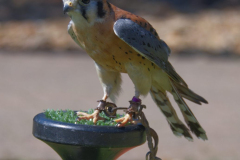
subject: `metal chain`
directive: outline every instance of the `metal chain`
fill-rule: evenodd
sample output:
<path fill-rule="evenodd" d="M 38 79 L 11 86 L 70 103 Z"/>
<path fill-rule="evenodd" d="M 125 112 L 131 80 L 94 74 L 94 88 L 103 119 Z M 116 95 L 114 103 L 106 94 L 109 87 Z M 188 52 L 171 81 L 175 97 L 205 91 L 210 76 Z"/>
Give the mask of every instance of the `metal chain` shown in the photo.
<path fill-rule="evenodd" d="M 150 127 L 145 115 L 142 111 L 138 114 L 138 118 L 142 124 L 145 128 L 147 136 L 148 146 L 150 150 L 146 155 L 146 160 L 161 160 L 160 158 L 156 157 L 156 156 L 158 149 L 158 143 L 159 141 L 157 133 L 151 128 Z M 152 138 L 154 141 L 154 146 L 153 143 Z M 143 106 L 139 106 L 142 108 L 143 108 Z M 145 105 L 144 107 L 146 107 Z"/>
<path fill-rule="evenodd" d="M 148 144 L 148 146 L 150 150 L 146 155 L 146 160 L 161 160 L 160 158 L 156 157 L 156 156 L 158 149 L 158 143 L 159 141 L 157 133 L 151 128 L 150 127 L 145 115 L 142 111 L 143 108 L 147 108 L 146 107 L 145 105 L 141 105 L 141 102 L 136 102 L 130 101 L 130 105 L 131 104 L 129 108 L 123 107 L 117 107 L 115 104 L 107 102 L 107 103 L 102 104 L 102 101 L 100 101 L 99 107 L 107 116 L 112 117 L 116 117 L 116 114 L 117 110 L 122 109 L 126 109 L 125 112 L 128 113 L 133 113 L 135 120 L 136 118 L 135 122 L 139 122 L 145 127 Z M 153 146 L 153 141 L 151 140 L 154 140 L 154 144 Z"/>

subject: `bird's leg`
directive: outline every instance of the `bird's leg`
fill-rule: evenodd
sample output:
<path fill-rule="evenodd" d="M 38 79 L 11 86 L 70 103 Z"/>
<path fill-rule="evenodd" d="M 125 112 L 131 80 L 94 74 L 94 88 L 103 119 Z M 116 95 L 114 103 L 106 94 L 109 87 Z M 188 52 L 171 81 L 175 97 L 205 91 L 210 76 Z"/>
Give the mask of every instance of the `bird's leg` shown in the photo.
<path fill-rule="evenodd" d="M 79 122 L 82 119 L 88 119 L 86 120 L 93 119 L 93 123 L 96 124 L 97 121 L 100 120 L 105 120 L 105 118 L 99 116 L 99 113 L 104 110 L 105 110 L 106 100 L 108 98 L 107 94 L 104 94 L 104 98 L 103 96 L 102 100 L 98 101 L 99 103 L 97 107 L 93 113 L 92 114 L 88 114 L 84 112 L 77 112 Z"/>
<path fill-rule="evenodd" d="M 132 118 L 134 118 L 136 113 L 138 113 L 138 108 L 141 104 L 141 99 L 137 98 L 139 97 L 134 96 L 130 102 L 129 100 L 130 104 L 130 105 L 127 111 L 125 116 L 121 118 L 115 120 L 115 122 L 119 123 L 117 125 L 118 127 L 122 127 L 126 125 L 129 122 L 135 123 L 134 119 Z"/>
<path fill-rule="evenodd" d="M 96 123 L 98 119 L 99 120 L 102 120 L 103 118 L 99 116 L 99 113 L 104 110 L 105 110 L 105 106 L 109 103 L 105 101 L 109 98 L 113 101 L 114 101 L 115 97 L 118 95 L 121 88 L 120 86 L 121 82 L 121 76 L 120 72 L 115 72 L 107 70 L 100 65 L 95 62 L 96 69 L 98 74 L 98 76 L 103 87 L 104 95 L 98 106 L 95 110 L 93 114 L 90 115 L 83 112 L 78 112 L 79 118 L 79 120 L 84 119 L 93 119 L 93 122 Z"/>

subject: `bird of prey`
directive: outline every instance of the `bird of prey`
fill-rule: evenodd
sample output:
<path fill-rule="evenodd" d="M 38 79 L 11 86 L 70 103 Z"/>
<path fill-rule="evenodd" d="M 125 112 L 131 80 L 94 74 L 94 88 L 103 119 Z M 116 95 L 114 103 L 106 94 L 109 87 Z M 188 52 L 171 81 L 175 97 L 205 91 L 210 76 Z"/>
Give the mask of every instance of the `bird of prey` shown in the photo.
<path fill-rule="evenodd" d="M 189 89 L 187 84 L 178 74 L 168 60 L 170 54 L 170 50 L 166 43 L 159 37 L 155 29 L 144 19 L 138 16 L 117 7 L 105 0 L 63 0 L 63 9 L 64 13 L 68 14 L 71 20 L 68 26 L 68 32 L 74 41 L 87 52 L 90 57 L 94 60 L 98 76 L 103 87 L 104 95 L 97 108 L 94 113 L 90 115 L 80 112 L 81 119 L 93 119 L 94 124 L 101 118 L 99 114 L 101 111 L 101 106 L 105 104 L 109 97 L 113 102 L 118 95 L 121 88 L 121 73 L 127 73 L 135 86 L 135 92 L 130 104 L 142 102 L 139 98 L 142 94 L 144 96 L 150 93 L 156 104 L 164 115 L 171 129 L 176 136 L 183 136 L 189 140 L 193 140 L 189 130 L 202 140 L 207 140 L 207 136 L 205 132 L 186 103 L 183 98 L 187 99 L 198 104 L 204 103 L 208 103 L 206 100 Z M 165 92 L 171 93 L 179 107 L 186 123 L 188 127 L 179 119 Z M 119 123 L 119 127 L 124 126 L 127 122 L 132 120 L 133 116 L 130 112 L 126 116 L 115 121 Z"/>

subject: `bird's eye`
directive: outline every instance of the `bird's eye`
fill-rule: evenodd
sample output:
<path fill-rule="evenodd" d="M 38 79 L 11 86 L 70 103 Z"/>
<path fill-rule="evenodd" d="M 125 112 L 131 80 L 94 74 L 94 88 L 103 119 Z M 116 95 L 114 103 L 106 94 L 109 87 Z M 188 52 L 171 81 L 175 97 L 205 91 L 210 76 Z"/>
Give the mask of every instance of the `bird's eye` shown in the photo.
<path fill-rule="evenodd" d="M 85 4 L 87 4 L 91 1 L 89 0 L 82 0 L 82 2 Z"/>

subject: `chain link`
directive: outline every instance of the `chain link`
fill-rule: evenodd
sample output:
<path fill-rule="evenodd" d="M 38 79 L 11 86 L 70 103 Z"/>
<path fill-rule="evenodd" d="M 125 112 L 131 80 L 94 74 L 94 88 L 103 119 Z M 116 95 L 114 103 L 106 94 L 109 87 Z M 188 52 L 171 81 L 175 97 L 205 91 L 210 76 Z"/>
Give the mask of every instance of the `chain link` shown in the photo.
<path fill-rule="evenodd" d="M 150 150 L 146 155 L 146 160 L 161 160 L 160 158 L 156 157 L 156 156 L 158 149 L 158 143 L 159 141 L 157 133 L 151 128 L 150 127 L 145 115 L 142 111 L 141 111 L 138 116 L 138 118 L 142 124 L 145 128 L 147 137 L 148 145 L 148 146 Z M 153 146 L 153 141 L 151 140 L 154 140 L 154 144 Z"/>
<path fill-rule="evenodd" d="M 129 108 L 121 107 L 117 107 L 114 103 L 114 106 L 112 103 L 100 104 L 101 109 L 104 111 L 107 116 L 111 117 L 115 117 L 117 109 L 126 109 L 125 112 L 128 113 L 133 113 L 133 115 L 136 120 L 134 121 L 139 122 L 145 127 L 145 128 L 148 144 L 149 150 L 150 150 L 146 155 L 146 160 L 161 160 L 160 158 L 156 157 L 158 149 L 158 145 L 159 141 L 157 133 L 151 128 L 150 127 L 145 115 L 142 111 L 143 108 L 147 108 L 146 107 L 145 105 L 141 105 L 141 102 L 136 102 L 130 101 L 130 106 Z M 153 142 L 154 139 L 154 144 Z M 106 114 L 107 113 L 109 114 Z"/>

